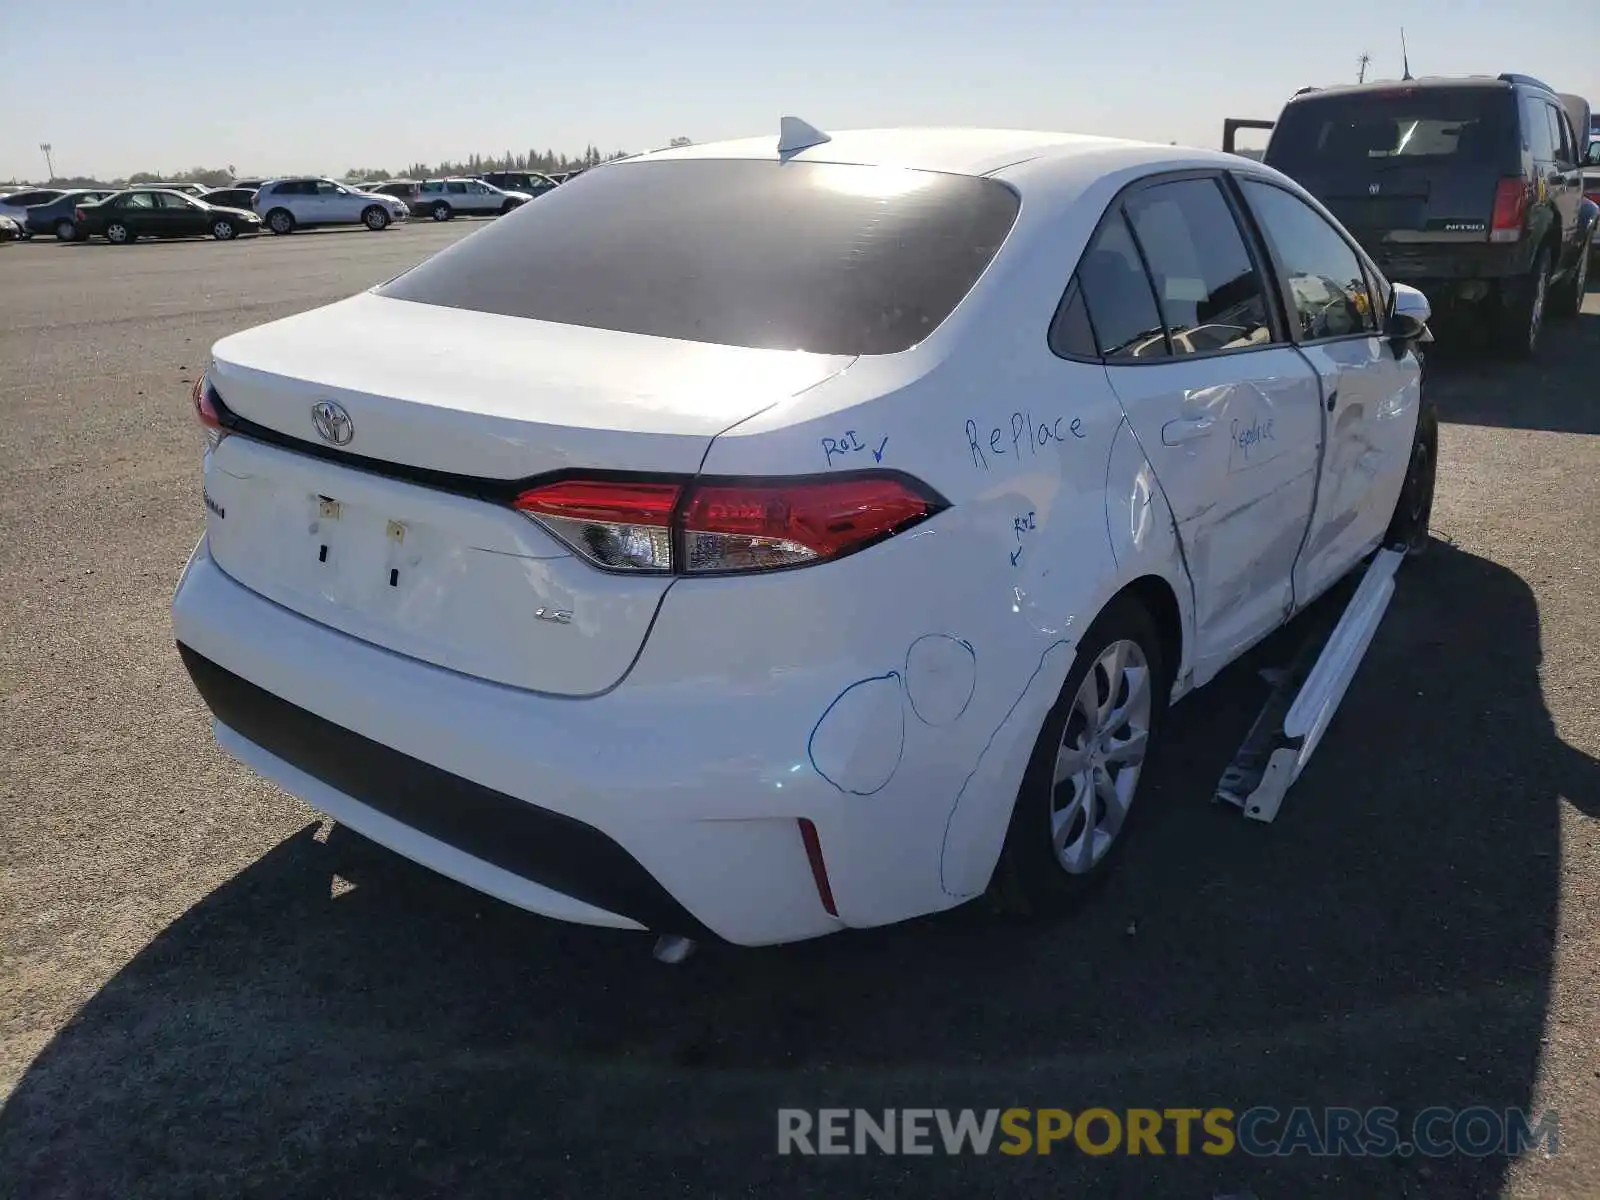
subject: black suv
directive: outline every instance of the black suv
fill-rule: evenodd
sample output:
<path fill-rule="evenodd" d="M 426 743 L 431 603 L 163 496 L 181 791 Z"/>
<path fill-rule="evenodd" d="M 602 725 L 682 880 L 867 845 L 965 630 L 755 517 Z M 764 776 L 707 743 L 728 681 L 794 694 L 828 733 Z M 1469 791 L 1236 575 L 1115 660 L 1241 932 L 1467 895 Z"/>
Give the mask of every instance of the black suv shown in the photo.
<path fill-rule="evenodd" d="M 1437 311 L 1468 304 L 1489 317 L 1495 341 L 1508 353 L 1524 358 L 1534 355 L 1547 308 L 1559 316 L 1576 315 L 1583 301 L 1592 226 L 1600 209 L 1584 196 L 1580 164 L 1584 152 L 1557 92 L 1539 80 L 1516 73 L 1494 77 L 1431 78 L 1303 90 L 1290 99 L 1275 123 L 1231 120 L 1224 127 L 1224 148 L 1230 151 L 1237 126 L 1273 128 L 1262 161 L 1294 178 L 1321 200 L 1361 243 L 1388 278 L 1422 288 Z"/>

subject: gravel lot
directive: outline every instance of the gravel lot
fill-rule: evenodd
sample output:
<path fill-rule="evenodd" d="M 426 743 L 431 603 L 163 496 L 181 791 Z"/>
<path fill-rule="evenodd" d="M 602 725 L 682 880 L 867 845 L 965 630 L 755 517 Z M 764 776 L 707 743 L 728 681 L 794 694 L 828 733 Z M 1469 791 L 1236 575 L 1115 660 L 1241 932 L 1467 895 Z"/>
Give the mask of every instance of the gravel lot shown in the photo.
<path fill-rule="evenodd" d="M 1432 552 L 1403 571 L 1398 597 L 1330 733 L 1275 826 L 1254 826 L 1206 801 L 1266 692 L 1256 668 L 1284 661 L 1279 638 L 1175 715 L 1121 874 L 1077 921 L 1046 928 L 997 926 L 976 910 L 775 951 L 704 951 L 678 970 L 655 966 L 639 936 L 562 927 L 491 902 L 351 837 L 223 758 L 173 649 L 166 605 L 203 520 L 188 387 L 215 338 L 376 284 L 474 228 L 460 223 L 237 243 L 0 246 L 0 756 L 0 1194 L 7 1197 L 764 1195 L 1519 1196 L 1600 1196 L 1600 704 L 1600 292 L 1530 368 L 1442 354 L 1430 380 L 1446 422 Z M 1053 1157 L 785 1159 L 774 1155 L 777 1106 L 1005 1107 L 1033 1107 L 1510 1106 L 1559 1112 L 1562 1151 L 1555 1158 L 1319 1159 Z"/>

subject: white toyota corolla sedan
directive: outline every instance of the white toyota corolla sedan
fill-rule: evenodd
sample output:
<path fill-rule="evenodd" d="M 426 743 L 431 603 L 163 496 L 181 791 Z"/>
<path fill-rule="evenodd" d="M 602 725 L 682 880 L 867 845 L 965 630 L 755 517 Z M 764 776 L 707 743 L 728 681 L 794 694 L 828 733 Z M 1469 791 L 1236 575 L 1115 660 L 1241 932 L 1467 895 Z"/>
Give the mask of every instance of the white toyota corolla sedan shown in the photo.
<path fill-rule="evenodd" d="M 899 921 L 990 893 L 1034 912 L 1065 908 L 1110 867 L 1167 709 L 1385 545 L 1422 546 L 1432 500 L 1436 434 L 1413 343 L 1426 338 L 1427 300 L 1387 281 L 1317 201 L 1274 169 L 1218 152 L 1042 132 L 917 128 L 826 133 L 787 118 L 781 135 L 652 153 L 592 170 L 370 292 L 221 339 L 194 399 L 205 429 L 204 530 L 172 602 L 176 642 L 227 752 L 342 824 L 436 871 L 525 909 L 570 921 L 757 946 Z"/>

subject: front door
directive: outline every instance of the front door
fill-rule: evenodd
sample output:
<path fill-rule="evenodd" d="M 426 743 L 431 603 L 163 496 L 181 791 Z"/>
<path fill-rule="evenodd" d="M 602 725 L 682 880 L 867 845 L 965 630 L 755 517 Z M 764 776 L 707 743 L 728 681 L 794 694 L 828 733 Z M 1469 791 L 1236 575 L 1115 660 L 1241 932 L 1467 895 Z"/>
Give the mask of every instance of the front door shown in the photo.
<path fill-rule="evenodd" d="M 1420 403 L 1420 365 L 1408 348 L 1399 360 L 1381 332 L 1385 304 L 1373 291 L 1366 265 L 1346 237 L 1316 210 L 1287 189 L 1257 179 L 1243 179 L 1240 188 L 1277 261 L 1299 349 L 1317 373 L 1326 421 L 1326 443 L 1311 526 L 1295 572 L 1295 605 L 1303 607 L 1337 581 L 1382 541 L 1406 474 Z"/>
<path fill-rule="evenodd" d="M 180 192 L 156 192 L 157 207 L 155 215 L 160 235 L 169 237 L 192 236 L 209 232 L 209 221 L 206 211 L 191 199 Z"/>
<path fill-rule="evenodd" d="M 1106 215 L 1079 268 L 1078 279 L 1110 381 L 1173 512 L 1194 592 L 1196 628 L 1195 684 L 1203 683 L 1244 649 L 1278 626 L 1292 609 L 1292 572 L 1312 510 L 1323 433 L 1317 375 L 1291 344 L 1271 301 L 1271 284 L 1245 240 L 1220 177 L 1208 174 L 1155 181 L 1131 191 Z"/>

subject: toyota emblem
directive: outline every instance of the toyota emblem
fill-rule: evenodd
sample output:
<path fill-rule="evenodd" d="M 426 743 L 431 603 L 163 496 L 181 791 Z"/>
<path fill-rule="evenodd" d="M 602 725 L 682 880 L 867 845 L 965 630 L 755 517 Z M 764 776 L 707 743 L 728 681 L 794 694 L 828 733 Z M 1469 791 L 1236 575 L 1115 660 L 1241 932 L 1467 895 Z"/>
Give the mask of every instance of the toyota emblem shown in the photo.
<path fill-rule="evenodd" d="M 1375 182 L 1369 185 L 1369 195 L 1377 195 L 1380 190 L 1380 184 Z"/>
<path fill-rule="evenodd" d="M 338 403 L 324 399 L 313 405 L 311 411 L 313 423 L 319 435 L 326 441 L 332 444 L 341 446 L 349 443 L 353 436 L 353 422 L 347 411 Z"/>

